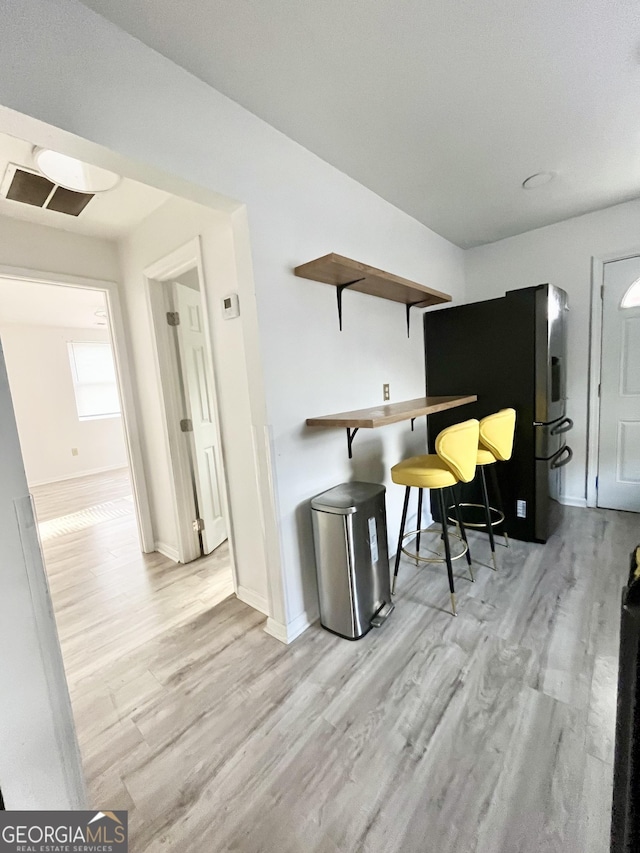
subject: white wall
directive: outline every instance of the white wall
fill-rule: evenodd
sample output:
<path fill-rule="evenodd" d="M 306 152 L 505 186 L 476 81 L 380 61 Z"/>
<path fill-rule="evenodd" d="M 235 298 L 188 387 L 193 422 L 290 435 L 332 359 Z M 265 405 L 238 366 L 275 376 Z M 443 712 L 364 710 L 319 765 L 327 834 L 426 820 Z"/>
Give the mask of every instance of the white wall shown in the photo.
<path fill-rule="evenodd" d="M 170 199 L 120 243 L 124 303 L 130 331 L 131 349 L 136 373 L 144 457 L 153 511 L 155 537 L 165 551 L 177 550 L 177 525 L 171 497 L 171 472 L 167 464 L 166 435 L 163 404 L 156 380 L 155 341 L 149 314 L 144 269 L 197 237 L 200 241 L 206 288 L 204 299 L 207 309 L 213 354 L 231 518 L 234 555 L 240 597 L 267 613 L 269 608 L 266 569 L 259 532 L 260 508 L 254 486 L 257 477 L 253 446 L 252 424 L 242 326 L 238 320 L 224 321 L 220 303 L 223 296 L 238 288 L 231 216 L 180 199 Z"/>
<path fill-rule="evenodd" d="M 121 417 L 79 421 L 68 352 L 68 341 L 109 341 L 108 331 L 98 329 L 73 329 L 38 326 L 0 325 L 0 336 L 3 346 L 27 478 L 30 486 L 79 476 L 104 470 L 124 467 L 128 464 Z M 78 455 L 72 455 L 71 448 L 77 448 Z"/>
<path fill-rule="evenodd" d="M 119 273 L 118 257 L 115 244 L 109 241 L 72 233 L 49 227 L 0 216 L 0 266 L 24 268 L 54 273 L 107 280 L 116 281 Z"/>
<path fill-rule="evenodd" d="M 0 346 L 0 543 L 0 650 L 0 781 L 6 808 L 10 810 L 29 808 L 56 809 L 75 809 L 87 807 L 79 754 L 54 617 L 52 611 L 22 462 L 2 351 Z"/>
<path fill-rule="evenodd" d="M 309 431 L 304 424 L 305 417 L 381 402 L 381 384 L 390 382 L 393 401 L 423 394 L 423 354 L 419 321 L 410 340 L 405 339 L 403 306 L 356 294 L 345 293 L 345 332 L 338 333 L 333 289 L 293 277 L 292 267 L 333 250 L 451 293 L 459 300 L 464 294 L 463 252 L 308 152 L 225 97 L 72 0 L 27 0 L 5 11 L 1 39 L 0 103 L 116 152 L 119 158 L 62 135 L 67 146 L 140 179 L 162 171 L 247 205 L 268 416 L 252 408 L 254 435 L 270 437 L 283 576 L 269 575 L 271 605 L 278 624 L 270 627 L 290 639 L 316 615 L 317 605 L 308 500 L 319 491 L 350 478 L 388 482 L 388 468 L 405 454 L 424 448 L 424 431 L 410 432 L 408 423 L 357 436 L 353 462 L 347 459 L 345 435 L 340 431 Z M 388 488 L 391 551 L 400 514 L 401 489 Z M 256 362 L 254 340 L 244 340 L 252 371 Z M 263 474 L 265 451 L 256 443 Z M 176 180 L 163 183 L 162 188 L 176 190 Z"/>
<path fill-rule="evenodd" d="M 575 218 L 485 246 L 469 250 L 465 254 L 467 301 L 474 301 L 503 295 L 505 291 L 548 282 L 567 290 L 570 308 L 568 326 L 568 413 L 574 421 L 575 427 L 568 437 L 574 456 L 572 463 L 564 469 L 563 496 L 565 500 L 580 504 L 586 499 L 586 465 L 591 280 L 591 259 L 640 249 L 640 201 L 634 201 L 594 213 Z"/>
<path fill-rule="evenodd" d="M 0 559 L 0 646 L 6 653 L 0 655 L 0 783 L 7 809 L 76 809 L 86 807 L 86 796 L 71 710 L 55 625 L 30 502 L 4 361 L 0 353 Z M 37 225 L 0 217 L 0 267 L 25 268 L 66 275 L 115 280 L 119 271 L 117 252 L 114 244 Z"/>

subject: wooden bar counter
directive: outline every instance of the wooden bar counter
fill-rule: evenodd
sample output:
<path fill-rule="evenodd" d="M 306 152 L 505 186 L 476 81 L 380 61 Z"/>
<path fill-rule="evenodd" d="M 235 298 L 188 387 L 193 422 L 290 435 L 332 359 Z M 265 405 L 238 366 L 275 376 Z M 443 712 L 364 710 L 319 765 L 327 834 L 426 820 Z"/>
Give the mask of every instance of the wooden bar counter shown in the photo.
<path fill-rule="evenodd" d="M 464 396 L 435 396 L 418 398 L 411 400 L 363 409 L 306 419 L 306 426 L 332 428 L 339 427 L 347 429 L 348 449 L 351 458 L 351 445 L 356 432 L 361 428 L 372 429 L 406 420 L 413 420 L 418 417 L 471 403 L 477 400 L 477 395 L 468 395 Z"/>

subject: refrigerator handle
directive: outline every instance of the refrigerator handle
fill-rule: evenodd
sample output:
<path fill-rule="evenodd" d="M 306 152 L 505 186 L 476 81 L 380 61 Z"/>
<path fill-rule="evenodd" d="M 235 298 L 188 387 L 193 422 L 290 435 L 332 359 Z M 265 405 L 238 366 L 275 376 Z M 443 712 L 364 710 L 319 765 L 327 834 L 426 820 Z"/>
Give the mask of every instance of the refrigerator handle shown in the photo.
<path fill-rule="evenodd" d="M 569 431 L 573 428 L 574 424 L 571 418 L 566 417 L 560 421 L 560 423 L 553 427 L 551 431 L 551 435 L 558 435 Z"/>
<path fill-rule="evenodd" d="M 550 469 L 557 469 L 563 467 L 569 463 L 573 457 L 573 451 L 569 446 L 565 445 L 552 459 L 550 465 Z M 561 458 L 566 452 L 565 458 Z"/>

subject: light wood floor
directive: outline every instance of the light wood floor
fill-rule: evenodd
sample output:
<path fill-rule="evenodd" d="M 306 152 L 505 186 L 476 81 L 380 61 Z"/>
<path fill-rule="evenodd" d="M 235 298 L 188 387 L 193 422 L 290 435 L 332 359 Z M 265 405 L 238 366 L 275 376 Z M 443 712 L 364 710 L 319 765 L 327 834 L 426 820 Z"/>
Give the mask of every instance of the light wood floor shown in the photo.
<path fill-rule="evenodd" d="M 129 809 L 134 853 L 471 853 L 606 853 L 608 845 L 616 690 L 620 591 L 627 571 L 629 550 L 640 540 L 640 521 L 634 514 L 567 508 L 563 528 L 544 546 L 514 542 L 511 549 L 499 548 L 499 573 L 477 564 L 475 585 L 464 579 L 464 566 L 457 568 L 459 617 L 448 614 L 448 588 L 443 567 L 417 568 L 406 559 L 401 566 L 395 612 L 383 628 L 352 644 L 314 626 L 288 648 L 263 632 L 263 617 L 231 596 L 213 607 L 217 556 L 202 570 L 172 568 L 163 558 L 139 559 L 109 531 L 97 546 L 111 553 L 107 566 L 70 544 L 76 567 L 51 573 L 89 786 L 96 806 Z M 479 536 L 473 538 L 475 563 L 488 563 L 487 543 Z M 87 581 L 69 580 L 88 571 L 94 576 Z"/>
<path fill-rule="evenodd" d="M 216 632 L 215 606 L 234 592 L 226 542 L 211 555 L 183 567 L 158 554 L 143 555 L 140 551 L 129 477 L 126 469 L 31 488 L 36 507 L 49 582 L 91 803 L 94 807 L 117 801 L 123 809 L 133 805 L 118 772 L 118 758 L 142 741 L 132 717 L 140 706 L 162 696 L 167 687 L 155 678 L 151 663 L 160 659 L 167 666 L 174 657 L 179 665 L 184 665 L 182 654 L 198 622 Z"/>

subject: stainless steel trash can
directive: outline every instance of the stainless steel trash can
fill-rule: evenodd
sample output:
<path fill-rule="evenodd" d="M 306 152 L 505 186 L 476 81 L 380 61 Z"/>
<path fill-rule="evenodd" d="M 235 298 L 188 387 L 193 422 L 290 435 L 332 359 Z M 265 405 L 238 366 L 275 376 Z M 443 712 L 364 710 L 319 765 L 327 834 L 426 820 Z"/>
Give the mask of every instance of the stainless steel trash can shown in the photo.
<path fill-rule="evenodd" d="M 354 482 L 339 485 L 313 498 L 311 502 L 316 562 L 319 592 L 321 624 L 331 632 L 348 639 L 359 639 L 373 627 L 381 625 L 394 608 L 391 599 L 385 504 L 385 486 L 361 482 Z"/>

